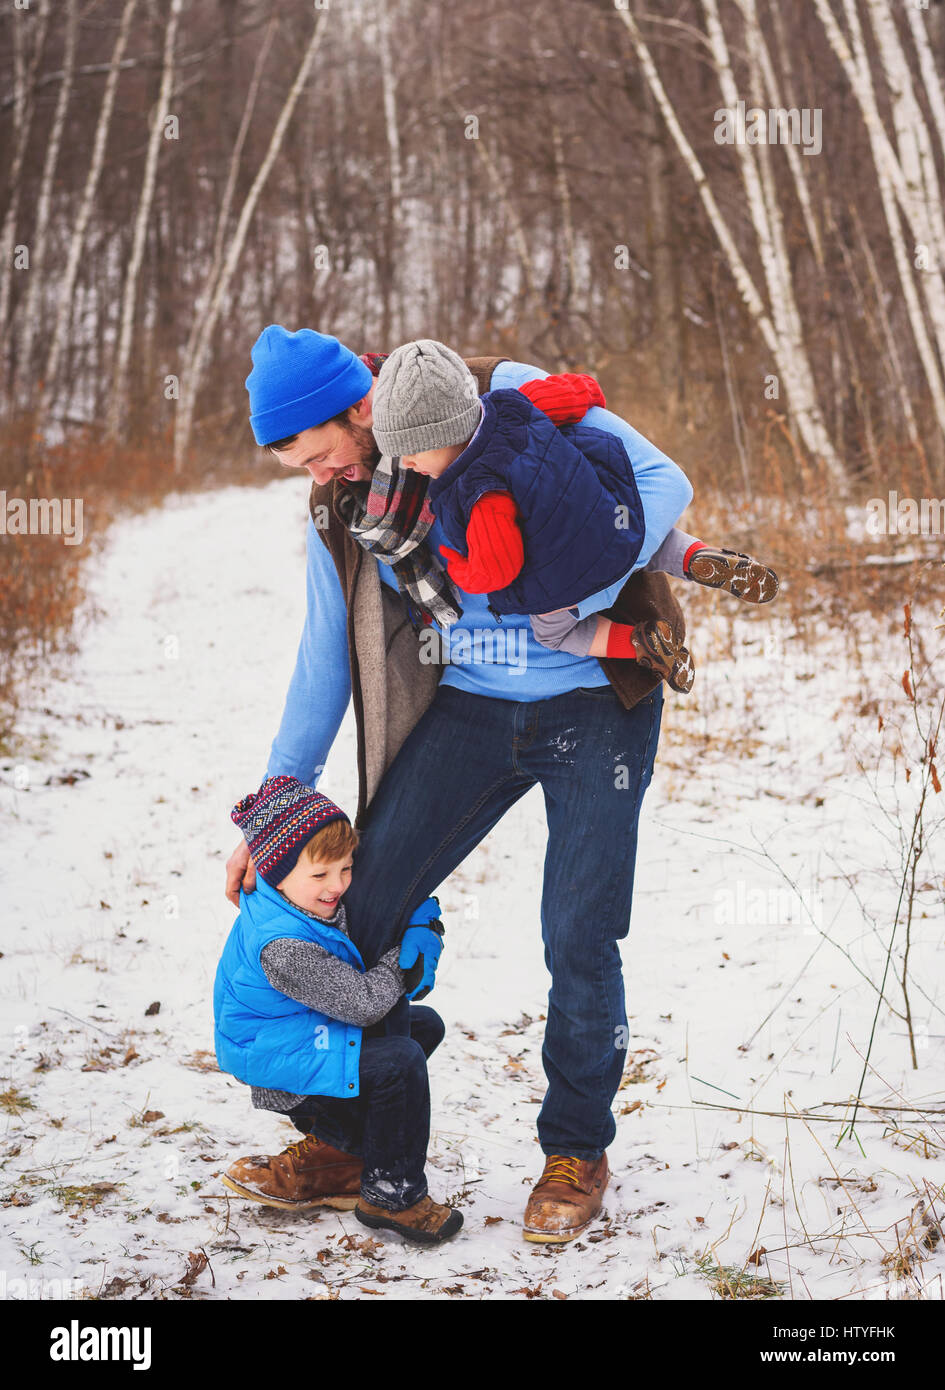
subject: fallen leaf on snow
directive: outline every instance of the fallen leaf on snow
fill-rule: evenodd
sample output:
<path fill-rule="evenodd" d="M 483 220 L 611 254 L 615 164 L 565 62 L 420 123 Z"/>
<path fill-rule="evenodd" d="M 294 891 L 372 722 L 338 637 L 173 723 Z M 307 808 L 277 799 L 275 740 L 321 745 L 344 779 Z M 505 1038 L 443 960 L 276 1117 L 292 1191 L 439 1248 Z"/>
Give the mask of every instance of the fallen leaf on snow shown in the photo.
<path fill-rule="evenodd" d="M 189 1252 L 187 1256 L 188 1266 L 187 1270 L 180 1280 L 179 1285 L 187 1288 L 192 1287 L 198 1277 L 207 1267 L 209 1263 L 207 1255 L 202 1251 Z"/>
<path fill-rule="evenodd" d="M 186 1068 L 200 1072 L 218 1072 L 219 1070 L 214 1053 L 204 1050 L 197 1050 L 189 1057 L 181 1061 L 180 1065 Z"/>

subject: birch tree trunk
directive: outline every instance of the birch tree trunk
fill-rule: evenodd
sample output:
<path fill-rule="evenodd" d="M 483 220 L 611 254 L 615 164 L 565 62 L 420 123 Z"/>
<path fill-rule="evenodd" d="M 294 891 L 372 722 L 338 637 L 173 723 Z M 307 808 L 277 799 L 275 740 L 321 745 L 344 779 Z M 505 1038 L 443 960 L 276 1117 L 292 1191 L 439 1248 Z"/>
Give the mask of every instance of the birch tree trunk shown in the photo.
<path fill-rule="evenodd" d="M 879 163 L 876 168 L 880 194 L 903 294 L 903 298 L 920 361 L 923 367 L 930 392 L 937 423 L 942 434 L 945 438 L 945 390 L 934 346 L 928 333 L 913 275 L 911 261 L 904 242 L 897 204 L 885 164 Z"/>
<path fill-rule="evenodd" d="M 652 265 L 653 309 L 656 321 L 655 339 L 660 368 L 660 378 L 665 391 L 670 418 L 675 421 L 683 404 L 685 393 L 683 366 L 682 320 L 680 303 L 678 262 L 672 247 L 672 220 L 668 174 L 668 153 L 664 143 L 664 125 L 655 104 L 652 92 L 647 86 L 643 93 L 643 109 L 648 208 L 648 253 Z M 723 368 L 727 368 L 722 343 Z M 740 445 L 736 418 L 736 442 Z"/>
<path fill-rule="evenodd" d="M 920 70 L 933 119 L 933 128 L 938 133 L 940 151 L 945 157 L 945 94 L 940 76 L 936 67 L 923 13 L 916 4 L 906 4 L 905 9 L 919 59 Z"/>
<path fill-rule="evenodd" d="M 869 241 L 855 204 L 850 204 L 848 211 L 857 233 L 873 291 L 874 301 L 882 336 L 878 354 L 895 388 L 910 442 L 924 460 L 924 451 L 896 339 L 886 307 L 886 291 L 882 284 Z M 850 250 L 845 243 L 828 201 L 827 215 L 846 267 L 849 280 L 857 295 L 864 317 L 869 316 L 865 296 L 860 292 L 853 265 Z"/>
<path fill-rule="evenodd" d="M 68 333 L 72 307 L 81 256 L 102 168 L 120 71 L 120 66 L 129 37 L 137 0 L 125 0 L 117 38 L 113 51 L 95 135 L 92 157 L 71 242 L 65 274 L 57 288 L 59 307 L 45 368 L 40 407 L 41 417 L 47 416 L 57 388 L 58 369 Z"/>
<path fill-rule="evenodd" d="M 164 137 L 164 125 L 173 86 L 175 46 L 183 0 L 170 0 L 163 52 L 162 76 L 148 143 L 142 187 L 135 224 L 131 252 L 126 274 L 123 298 L 120 314 L 120 328 L 106 426 L 106 437 L 114 441 L 122 430 L 127 413 L 126 393 L 129 361 L 131 353 L 138 282 L 153 201 L 161 144 Z"/>
<path fill-rule="evenodd" d="M 0 322 L 0 386 L 5 389 L 9 380 L 6 363 L 6 326 L 13 269 L 13 259 L 15 212 L 19 189 L 19 175 L 23 163 L 17 168 L 17 155 L 25 150 L 24 128 L 27 124 L 27 80 L 24 32 L 24 20 L 15 13 L 11 21 L 13 28 L 13 135 L 14 155 L 8 183 L 9 191 L 8 209 L 0 236 L 0 254 L 2 258 L 0 289 L 0 303 L 7 301 Z"/>
<path fill-rule="evenodd" d="M 578 267 L 571 192 L 565 157 L 565 142 L 555 105 L 552 79 L 546 75 L 547 64 L 534 29 L 530 36 L 530 46 L 545 111 L 545 121 L 550 134 L 554 174 L 554 189 L 560 211 L 560 221 L 556 220 L 550 231 L 552 258 L 549 286 L 550 294 L 546 296 L 545 308 L 551 323 L 555 346 L 562 369 L 570 365 L 569 326 L 577 316 L 582 340 L 582 354 L 589 362 L 594 357 L 594 344 L 585 313 L 574 314 L 573 306 L 578 289 Z M 556 234 L 560 224 L 563 252 L 559 251 Z"/>
<path fill-rule="evenodd" d="M 929 338 L 918 297 L 897 211 L 897 203 L 906 219 L 914 245 L 922 241 L 921 224 L 914 224 L 914 197 L 883 126 L 877 103 L 858 14 L 851 0 L 844 0 L 853 48 L 841 31 L 828 0 L 813 0 L 829 41 L 845 72 L 861 111 L 869 137 L 885 215 L 912 331 L 929 386 L 939 428 L 945 436 L 945 402 L 940 363 L 945 362 L 945 327 L 930 313 L 938 353 Z M 934 273 L 922 273 L 926 294 L 937 298 L 935 287 L 930 283 L 938 277 Z"/>
<path fill-rule="evenodd" d="M 887 0 L 866 0 L 890 96 L 890 102 L 898 150 L 909 199 L 909 222 L 917 241 L 930 252 L 930 264 L 920 271 L 919 278 L 929 316 L 934 326 L 941 364 L 945 364 L 945 218 L 932 145 L 924 115 L 915 96 L 911 72 L 899 39 L 897 28 Z"/>
<path fill-rule="evenodd" d="M 575 236 L 572 213 L 572 202 L 565 160 L 564 142 L 560 126 L 552 111 L 549 116 L 551 124 L 552 144 L 555 168 L 555 186 L 561 213 L 561 223 L 564 246 L 564 274 L 560 292 L 563 312 L 569 312 L 573 295 L 578 291 L 578 273 Z"/>
<path fill-rule="evenodd" d="M 477 138 L 470 141 L 485 170 L 496 198 L 509 220 L 512 237 L 521 265 L 525 292 L 524 296 L 526 312 L 538 300 L 538 292 L 536 268 L 522 221 L 511 200 L 506 183 L 485 140 Z M 455 103 L 451 103 L 460 121 L 464 120 L 465 114 Z"/>
<path fill-rule="evenodd" d="M 389 0 L 376 0 L 375 6 L 388 156 L 389 179 L 386 245 L 382 250 L 380 260 L 384 268 L 382 279 L 383 311 L 381 327 L 381 342 L 392 343 L 395 324 L 398 333 L 402 333 L 402 315 L 398 302 L 397 284 L 402 277 L 397 270 L 405 264 L 408 253 L 402 221 L 402 171 L 401 146 L 396 98 L 396 88 L 391 51 Z"/>
<path fill-rule="evenodd" d="M 34 344 L 38 327 L 42 273 L 47 255 L 47 236 L 50 217 L 52 188 L 58 163 L 66 114 L 70 103 L 74 76 L 78 15 L 78 0 L 66 0 L 67 10 L 63 78 L 60 86 L 49 139 L 45 154 L 32 241 L 30 269 L 22 318 L 22 335 L 17 353 L 16 372 L 17 391 L 24 403 L 33 390 L 32 372 Z"/>
<path fill-rule="evenodd" d="M 822 452 L 829 442 L 821 414 L 794 294 L 792 275 L 784 237 L 781 213 L 769 168 L 766 180 L 762 174 L 771 153 L 767 144 L 753 145 L 736 140 L 735 149 L 744 184 L 749 211 L 757 239 L 776 331 L 784 349 L 783 360 L 788 369 L 786 380 L 789 408 L 793 415 L 799 410 L 809 414 L 815 431 L 824 440 L 817 452 Z M 710 46 L 718 74 L 723 100 L 731 110 L 736 109 L 739 98 L 726 39 L 722 27 L 716 0 L 702 0 Z"/>
<path fill-rule="evenodd" d="M 781 109 L 784 105 L 770 52 L 765 41 L 756 6 L 756 0 L 737 0 L 745 22 L 747 48 L 752 60 L 758 67 L 764 80 L 764 88 L 769 108 Z M 793 142 L 789 141 L 783 147 L 785 152 L 807 232 L 819 269 L 823 270 L 824 265 L 821 239 L 813 209 L 804 164 L 804 159 Z"/>
<path fill-rule="evenodd" d="M 846 490 L 849 481 L 827 431 L 816 398 L 812 396 L 812 383 L 806 355 L 802 353 L 802 370 L 798 371 L 797 361 L 792 355 L 793 331 L 783 337 L 772 321 L 716 201 L 703 168 L 683 131 L 634 17 L 628 11 L 618 10 L 617 14 L 628 30 L 644 74 L 679 152 L 691 174 L 704 207 L 727 260 L 736 285 L 774 360 L 779 375 L 786 387 L 790 405 L 802 442 L 811 455 L 822 461 L 829 478 L 837 489 Z M 767 277 L 772 277 L 777 292 L 778 269 L 774 263 L 762 197 L 758 191 L 753 214 L 758 220 Z M 787 322 L 782 296 L 779 308 L 783 322 Z"/>
<path fill-rule="evenodd" d="M 174 443 L 174 472 L 181 471 L 190 441 L 197 395 L 202 382 L 212 336 L 219 318 L 224 298 L 240 258 L 250 224 L 260 197 L 282 145 L 286 129 L 291 119 L 300 94 L 307 79 L 324 31 L 328 11 L 320 11 L 295 78 L 288 92 L 270 139 L 266 154 L 246 198 L 191 353 L 185 360 L 180 377 L 181 392 L 176 423 Z"/>
<path fill-rule="evenodd" d="M 49 21 L 49 10 L 45 7 L 36 19 L 32 53 L 27 64 L 24 51 L 24 29 L 28 21 L 19 13 L 14 12 L 12 18 L 14 38 L 14 87 L 15 91 L 13 156 L 7 186 L 7 209 L 0 237 L 0 338 L 3 342 L 4 382 L 12 384 L 12 370 L 8 377 L 5 364 L 12 293 L 13 255 L 26 152 L 28 146 L 34 108 L 35 77 L 43 50 Z"/>
<path fill-rule="evenodd" d="M 219 208 L 209 271 L 202 297 L 198 302 L 184 359 L 190 360 L 205 308 L 208 304 L 222 264 L 224 239 L 231 214 L 243 151 L 255 110 L 266 60 L 278 26 L 278 18 L 272 17 L 257 56 L 239 128 L 230 159 L 226 183 Z"/>

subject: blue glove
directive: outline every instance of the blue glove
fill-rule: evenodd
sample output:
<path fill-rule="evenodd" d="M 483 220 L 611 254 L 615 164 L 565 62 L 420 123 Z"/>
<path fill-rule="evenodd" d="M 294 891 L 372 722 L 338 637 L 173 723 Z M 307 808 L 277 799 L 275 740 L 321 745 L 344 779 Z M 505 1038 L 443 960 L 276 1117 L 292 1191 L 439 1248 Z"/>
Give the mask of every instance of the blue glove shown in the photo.
<path fill-rule="evenodd" d="M 433 989 L 438 960 L 442 950 L 444 931 L 439 918 L 439 903 L 432 897 L 424 901 L 414 912 L 402 938 L 398 965 L 406 972 L 407 1000 L 418 1000 L 423 998 Z"/>
<path fill-rule="evenodd" d="M 438 900 L 434 895 L 426 899 L 415 909 L 408 922 L 408 926 L 425 925 L 434 920 L 439 920 L 441 915 L 440 906 Z"/>

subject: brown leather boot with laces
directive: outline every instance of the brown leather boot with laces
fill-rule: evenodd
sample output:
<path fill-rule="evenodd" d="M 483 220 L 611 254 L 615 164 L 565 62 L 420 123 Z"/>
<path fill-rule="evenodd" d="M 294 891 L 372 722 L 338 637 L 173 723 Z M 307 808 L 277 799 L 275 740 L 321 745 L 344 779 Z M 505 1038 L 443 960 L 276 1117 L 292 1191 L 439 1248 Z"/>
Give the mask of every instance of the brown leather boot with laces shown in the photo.
<path fill-rule="evenodd" d="M 587 1161 L 564 1155 L 547 1156 L 542 1175 L 529 1198 L 524 1217 L 524 1237 L 526 1241 L 542 1243 L 564 1243 L 580 1235 L 600 1212 L 604 1193 L 609 1177 L 609 1172 L 606 1154 L 602 1154 L 599 1159 Z"/>
<path fill-rule="evenodd" d="M 360 1189 L 362 1162 L 360 1158 L 338 1150 L 310 1135 L 290 1145 L 277 1156 L 255 1155 L 237 1160 L 222 1178 L 223 1185 L 240 1195 L 263 1204 L 293 1210 L 321 1207 L 349 1210 L 356 1206 Z"/>

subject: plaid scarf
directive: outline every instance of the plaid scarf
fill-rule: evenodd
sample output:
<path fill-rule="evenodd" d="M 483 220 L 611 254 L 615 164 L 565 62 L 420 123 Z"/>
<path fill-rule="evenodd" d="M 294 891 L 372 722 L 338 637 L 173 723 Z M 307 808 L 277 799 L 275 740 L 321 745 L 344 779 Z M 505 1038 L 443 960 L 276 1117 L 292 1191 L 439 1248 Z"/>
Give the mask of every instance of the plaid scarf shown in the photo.
<path fill-rule="evenodd" d="M 419 626 L 414 610 L 414 604 L 420 609 L 420 621 L 426 624 L 434 620 L 442 626 L 449 626 L 463 616 L 456 590 L 443 564 L 427 543 L 426 538 L 435 518 L 427 500 L 428 477 L 397 467 L 397 460 L 382 455 L 369 483 L 348 484 L 339 492 L 337 506 L 350 534 L 366 550 L 391 567 L 400 591 L 406 599 L 414 628 Z M 386 354 L 365 354 L 362 358 L 376 377 Z"/>

